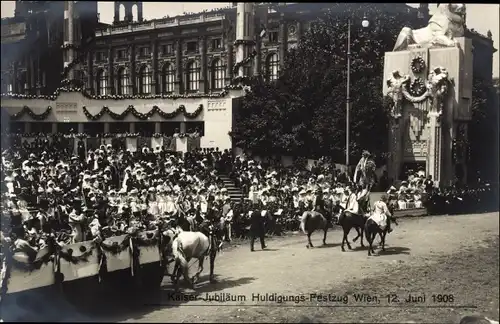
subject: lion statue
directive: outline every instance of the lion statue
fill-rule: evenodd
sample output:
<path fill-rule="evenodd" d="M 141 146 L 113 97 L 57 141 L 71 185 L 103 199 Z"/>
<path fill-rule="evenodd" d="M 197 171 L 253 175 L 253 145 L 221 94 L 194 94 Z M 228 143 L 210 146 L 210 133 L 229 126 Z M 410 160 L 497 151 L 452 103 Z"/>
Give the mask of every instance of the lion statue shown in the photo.
<path fill-rule="evenodd" d="M 393 51 L 398 51 L 407 50 L 409 45 L 415 44 L 421 47 L 432 46 L 439 46 L 450 47 L 459 45 L 455 38 L 464 36 L 465 17 L 466 13 L 465 4 L 444 4 L 440 3 L 437 7 L 436 13 L 431 17 L 427 26 L 421 29 L 413 30 L 408 27 L 404 27 L 401 31 L 396 41 Z"/>

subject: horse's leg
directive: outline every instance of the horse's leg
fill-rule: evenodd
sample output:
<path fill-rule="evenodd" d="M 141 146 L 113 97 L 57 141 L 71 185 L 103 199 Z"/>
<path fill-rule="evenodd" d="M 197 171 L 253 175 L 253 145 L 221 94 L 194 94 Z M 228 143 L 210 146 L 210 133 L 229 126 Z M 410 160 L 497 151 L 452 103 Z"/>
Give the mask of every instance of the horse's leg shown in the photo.
<path fill-rule="evenodd" d="M 326 240 L 328 228 L 328 221 L 326 225 L 325 224 L 324 232 L 323 245 L 326 245 Z"/>
<path fill-rule="evenodd" d="M 355 242 L 359 239 L 361 235 L 360 230 L 358 227 L 354 227 L 358 235 L 353 239 L 353 242 Z"/>
<path fill-rule="evenodd" d="M 385 251 L 385 239 L 387 231 L 385 229 L 381 234 L 382 247 L 382 251 L 386 252 Z"/>
<path fill-rule="evenodd" d="M 308 240 L 308 245 L 306 246 L 307 248 L 311 247 L 312 248 L 314 247 L 311 241 L 311 238 L 312 232 L 308 232 L 307 236 Z"/>
<path fill-rule="evenodd" d="M 370 244 L 372 253 L 376 253 L 375 252 L 373 248 L 373 243 L 375 239 L 377 233 L 375 232 L 371 232 L 370 234 L 370 238 L 372 243 Z"/>
<path fill-rule="evenodd" d="M 176 285 L 178 281 L 179 277 L 178 271 L 179 273 L 180 262 L 177 260 L 175 260 L 174 268 L 171 276 L 171 280 L 174 285 Z"/>
<path fill-rule="evenodd" d="M 372 244 L 373 242 L 372 233 L 370 232 L 368 232 L 367 239 L 369 245 L 368 250 L 368 256 L 371 256 L 371 254 L 373 250 Z"/>
<path fill-rule="evenodd" d="M 192 280 L 192 287 L 194 290 L 194 286 L 197 281 L 198 281 L 199 277 L 203 270 L 204 256 L 203 256 L 199 258 L 198 259 L 199 268 L 197 272 L 194 276 L 193 276 L 191 280 Z"/>
<path fill-rule="evenodd" d="M 352 248 L 348 240 L 348 236 L 350 232 L 351 228 L 350 227 L 347 231 L 347 233 L 345 233 L 345 237 L 346 243 L 348 247 L 349 250 L 352 250 Z"/>
<path fill-rule="evenodd" d="M 361 247 L 364 247 L 363 239 L 364 233 L 364 227 L 363 225 L 360 229 L 361 233 Z"/>

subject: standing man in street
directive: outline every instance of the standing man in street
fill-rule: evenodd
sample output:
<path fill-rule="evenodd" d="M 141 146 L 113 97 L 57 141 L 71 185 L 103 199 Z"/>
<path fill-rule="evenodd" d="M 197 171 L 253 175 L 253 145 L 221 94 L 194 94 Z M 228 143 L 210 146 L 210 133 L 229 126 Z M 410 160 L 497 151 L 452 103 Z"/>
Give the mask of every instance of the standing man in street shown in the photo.
<path fill-rule="evenodd" d="M 264 217 L 262 216 L 262 212 L 258 202 L 253 204 L 253 210 L 251 214 L 251 223 L 250 227 L 251 243 L 251 251 L 254 252 L 254 246 L 255 240 L 258 236 L 260 238 L 261 248 L 264 249 L 266 248 L 265 241 L 265 230 Z"/>

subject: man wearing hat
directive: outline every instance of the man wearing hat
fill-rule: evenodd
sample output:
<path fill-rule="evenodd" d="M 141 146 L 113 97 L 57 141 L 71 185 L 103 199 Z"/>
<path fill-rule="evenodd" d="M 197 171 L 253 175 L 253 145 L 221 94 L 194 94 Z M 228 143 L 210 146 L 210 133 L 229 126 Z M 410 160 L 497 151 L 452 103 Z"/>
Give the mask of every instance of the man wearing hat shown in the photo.
<path fill-rule="evenodd" d="M 251 223 L 250 228 L 251 241 L 250 246 L 252 252 L 254 252 L 254 248 L 255 238 L 259 237 L 262 249 L 266 249 L 265 240 L 265 225 L 264 218 L 260 210 L 258 203 L 254 203 L 253 208 L 250 219 Z"/>

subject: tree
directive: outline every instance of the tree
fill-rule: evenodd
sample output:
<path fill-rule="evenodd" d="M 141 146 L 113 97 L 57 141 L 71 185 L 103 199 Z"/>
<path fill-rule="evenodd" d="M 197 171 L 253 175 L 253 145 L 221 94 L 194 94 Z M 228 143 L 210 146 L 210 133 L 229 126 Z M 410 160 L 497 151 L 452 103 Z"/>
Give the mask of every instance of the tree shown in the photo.
<path fill-rule="evenodd" d="M 331 155 L 335 161 L 343 161 L 345 149 L 347 18 L 351 18 L 351 98 L 352 102 L 351 119 L 350 146 L 353 160 L 360 156 L 363 149 L 367 149 L 379 156 L 387 151 L 388 126 L 388 113 L 384 109 L 382 92 L 384 52 L 392 50 L 395 39 L 403 26 L 407 25 L 413 27 L 420 23 L 416 13 L 408 13 L 404 11 L 394 12 L 395 7 L 405 5 L 393 4 L 341 4 L 332 4 L 331 9 L 312 23 L 308 31 L 302 36 L 297 48 L 289 51 L 284 63 L 283 73 L 277 83 L 254 90 L 253 94 L 245 98 L 241 113 L 247 117 L 237 118 L 235 135 L 238 143 L 245 144 L 249 149 L 260 146 L 275 150 L 282 148 L 297 155 L 310 156 Z M 364 31 L 360 24 L 365 14 L 372 26 Z M 267 122 L 261 119 L 271 116 L 276 119 Z M 244 140 L 243 135 L 254 135 L 253 139 Z"/>

